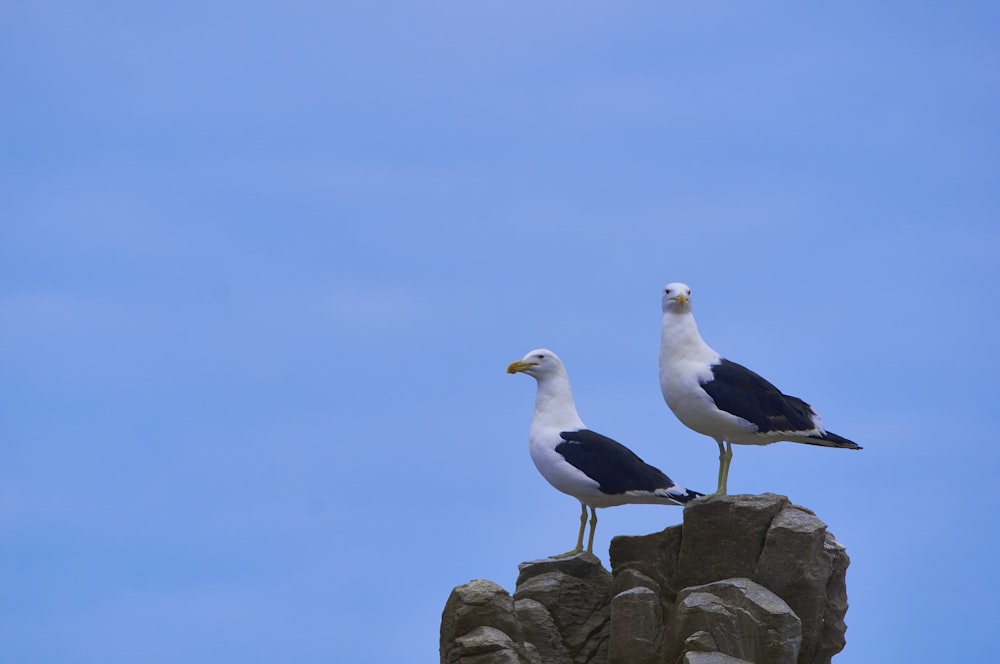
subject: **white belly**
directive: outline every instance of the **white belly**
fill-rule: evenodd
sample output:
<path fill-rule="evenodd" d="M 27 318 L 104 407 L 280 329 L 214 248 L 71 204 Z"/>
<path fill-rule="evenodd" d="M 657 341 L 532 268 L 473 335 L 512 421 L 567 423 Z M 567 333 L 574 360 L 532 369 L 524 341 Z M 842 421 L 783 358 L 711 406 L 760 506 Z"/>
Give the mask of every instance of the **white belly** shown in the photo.
<path fill-rule="evenodd" d="M 661 385 L 664 398 L 669 408 L 682 423 L 693 430 L 718 440 L 724 440 L 738 444 L 762 444 L 772 441 L 758 440 L 755 435 L 757 427 L 751 422 L 718 409 L 702 387 L 698 375 L 687 374 L 681 379 L 668 375 Z"/>
<path fill-rule="evenodd" d="M 601 495 L 598 483 L 570 464 L 550 445 L 540 445 L 532 442 L 529 447 L 531 458 L 540 474 L 557 490 L 585 501 Z"/>

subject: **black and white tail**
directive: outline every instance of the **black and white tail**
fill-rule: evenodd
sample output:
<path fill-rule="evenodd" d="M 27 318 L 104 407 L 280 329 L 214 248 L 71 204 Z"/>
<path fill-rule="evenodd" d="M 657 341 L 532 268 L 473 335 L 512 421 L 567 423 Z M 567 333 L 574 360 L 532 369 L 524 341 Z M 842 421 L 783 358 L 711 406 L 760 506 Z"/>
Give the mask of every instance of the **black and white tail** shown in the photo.
<path fill-rule="evenodd" d="M 819 434 L 790 438 L 795 442 L 800 442 L 814 445 L 839 448 L 859 450 L 864 448 L 850 440 L 833 433 L 825 431 Z"/>
<path fill-rule="evenodd" d="M 684 504 L 696 498 L 704 496 L 705 494 L 675 485 L 667 489 L 661 489 L 656 491 L 657 494 L 670 499 L 674 501 L 678 504 Z"/>

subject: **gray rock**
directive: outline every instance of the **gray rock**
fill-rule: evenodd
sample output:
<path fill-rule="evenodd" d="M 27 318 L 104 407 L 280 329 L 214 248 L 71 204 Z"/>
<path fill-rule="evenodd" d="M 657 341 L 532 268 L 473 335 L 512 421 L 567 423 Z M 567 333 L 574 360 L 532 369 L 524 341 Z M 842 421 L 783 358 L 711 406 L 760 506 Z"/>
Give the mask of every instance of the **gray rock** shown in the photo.
<path fill-rule="evenodd" d="M 488 664 L 504 662 L 527 664 L 528 660 L 523 647 L 523 631 L 514 611 L 514 602 L 508 592 L 491 581 L 475 580 L 454 589 L 446 603 L 442 616 L 439 650 L 441 662 L 448 664 Z"/>
<path fill-rule="evenodd" d="M 809 664 L 814 662 L 823 628 L 827 602 L 827 587 L 832 571 L 831 555 L 826 549 L 826 525 L 811 512 L 793 505 L 787 505 L 774 518 L 766 534 L 765 543 L 752 578 L 784 599 L 802 622 L 802 643 L 799 662 Z"/>
<path fill-rule="evenodd" d="M 614 574 L 612 589 L 612 597 L 621 593 L 634 588 L 646 588 L 651 590 L 658 595 L 661 593 L 660 585 L 653 579 L 639 571 L 631 568 L 626 568 L 620 570 Z"/>
<path fill-rule="evenodd" d="M 569 558 L 559 559 L 544 559 L 521 564 L 514 597 L 516 601 L 531 599 L 545 607 L 560 635 L 565 651 L 573 662 L 607 662 L 607 651 L 610 628 L 610 608 L 612 575 L 602 567 L 598 558 L 588 554 L 580 554 Z"/>
<path fill-rule="evenodd" d="M 533 644 L 525 642 L 524 646 L 529 664 L 547 664 Z"/>
<path fill-rule="evenodd" d="M 514 603 L 509 593 L 494 582 L 486 580 L 475 580 L 454 588 L 446 604 L 443 614 L 441 636 L 443 641 L 447 636 L 449 641 L 479 626 L 491 626 L 507 634 L 517 641 L 523 640 L 521 627 L 514 612 Z"/>
<path fill-rule="evenodd" d="M 477 655 L 502 650 L 514 650 L 515 644 L 508 635 L 492 627 L 480 626 L 455 640 L 466 655 Z"/>
<path fill-rule="evenodd" d="M 570 558 L 537 560 L 521 564 L 514 597 L 490 581 L 475 581 L 456 588 L 447 602 L 441 624 L 441 664 L 492 664 L 497 661 L 524 664 L 656 664 L 721 664 L 744 660 L 758 664 L 789 661 L 793 650 L 799 654 L 797 664 L 827 664 L 845 646 L 846 570 L 850 561 L 845 551 L 811 510 L 792 505 L 785 497 L 768 494 L 761 496 L 706 496 L 686 505 L 683 524 L 646 536 L 613 538 L 610 553 L 613 578 L 593 555 L 581 554 Z M 798 637 L 790 625 L 798 621 Z"/>
<path fill-rule="evenodd" d="M 684 652 L 718 652 L 719 648 L 717 643 L 714 638 L 709 632 L 703 631 L 696 631 L 688 636 L 684 641 L 683 648 Z"/>
<path fill-rule="evenodd" d="M 615 581 L 614 589 L 617 593 L 632 587 L 644 586 L 655 591 L 661 602 L 661 613 L 664 624 L 669 623 L 677 593 L 682 587 L 678 585 L 676 569 L 681 546 L 682 526 L 672 526 L 660 532 L 644 536 L 620 536 L 612 539 L 610 550 L 610 559 Z"/>
<path fill-rule="evenodd" d="M 736 658 L 719 652 L 686 652 L 682 660 L 682 664 L 755 664 L 745 660 Z"/>
<path fill-rule="evenodd" d="M 457 660 L 463 664 L 527 664 L 525 659 L 519 652 L 521 648 L 509 636 L 497 629 L 485 626 L 476 628 L 455 640 Z"/>
<path fill-rule="evenodd" d="M 610 550 L 610 563 L 616 579 L 625 574 L 637 574 L 646 579 L 652 580 L 652 584 L 648 581 L 639 584 L 654 589 L 666 603 L 673 605 L 677 592 L 683 587 L 677 585 L 677 576 L 676 571 L 681 546 L 682 526 L 672 526 L 660 532 L 642 536 L 619 536 L 612 539 Z M 697 499 L 690 504 L 698 503 Z"/>
<path fill-rule="evenodd" d="M 746 578 L 734 578 L 685 589 L 678 594 L 676 613 L 669 629 L 665 645 L 666 662 L 674 661 L 682 656 L 684 645 L 689 636 L 702 632 L 709 634 L 721 653 L 752 662 L 765 662 L 769 664 L 795 664 L 798 658 L 802 635 L 800 620 L 782 599 L 767 589 Z"/>
<path fill-rule="evenodd" d="M 825 608 L 822 619 L 823 624 L 811 664 L 829 664 L 833 656 L 841 651 L 846 644 L 845 636 L 847 628 L 845 621 L 848 604 L 846 585 L 846 571 L 850 563 L 846 550 L 828 531 L 825 537 L 824 548 L 831 560 L 831 573 L 827 583 Z"/>
<path fill-rule="evenodd" d="M 845 646 L 846 572 L 849 561 L 845 551 L 826 530 L 826 526 L 809 510 L 791 504 L 786 497 L 766 494 L 762 496 L 710 496 L 693 501 L 684 509 L 684 524 L 647 536 L 613 538 L 611 545 L 611 561 L 617 588 L 636 584 L 639 578 L 649 578 L 659 589 L 664 626 L 673 622 L 676 597 L 680 588 L 727 578 L 749 578 L 772 591 L 788 603 L 802 621 L 803 639 L 799 664 L 826 664 Z"/>
<path fill-rule="evenodd" d="M 498 650 L 498 651 L 477 655 L 470 655 L 461 659 L 461 664 L 523 664 L 524 660 L 521 660 L 517 654 L 509 650 Z"/>
<path fill-rule="evenodd" d="M 773 494 L 708 496 L 691 502 L 684 510 L 683 535 L 679 555 L 675 582 L 680 589 L 723 579 L 740 577 L 753 578 L 760 555 L 764 547 L 767 531 L 773 519 L 789 502 L 787 498 Z"/>
<path fill-rule="evenodd" d="M 573 661 L 563 644 L 562 636 L 551 615 L 546 607 L 535 599 L 526 598 L 515 600 L 515 612 L 523 628 L 525 643 L 536 651 L 540 661 L 546 664 L 569 664 Z"/>
<path fill-rule="evenodd" d="M 637 587 L 619 593 L 612 599 L 610 609 L 611 623 L 608 657 L 610 664 L 652 664 L 658 660 L 659 642 L 662 619 L 659 599 L 654 591 L 645 587 Z"/>

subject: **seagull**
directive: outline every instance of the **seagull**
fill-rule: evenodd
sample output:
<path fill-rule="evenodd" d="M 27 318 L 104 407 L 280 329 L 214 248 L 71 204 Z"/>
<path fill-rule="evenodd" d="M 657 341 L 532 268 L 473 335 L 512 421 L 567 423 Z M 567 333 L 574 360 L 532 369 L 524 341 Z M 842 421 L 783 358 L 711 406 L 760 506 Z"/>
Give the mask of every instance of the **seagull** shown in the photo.
<path fill-rule="evenodd" d="M 520 360 L 511 363 L 507 368 L 508 374 L 525 373 L 538 381 L 534 414 L 529 433 L 529 452 L 538 471 L 556 489 L 575 498 L 581 502 L 580 530 L 575 548 L 552 558 L 573 556 L 583 551 L 583 538 L 587 522 L 587 508 L 591 509 L 590 532 L 586 552 L 592 554 L 597 517 L 595 509 L 632 503 L 654 503 L 670 505 L 682 505 L 703 494 L 680 487 L 658 469 L 645 463 L 627 447 L 586 427 L 577 413 L 567 372 L 560 358 L 549 349 L 537 349 L 529 352 Z"/>
<path fill-rule="evenodd" d="M 852 441 L 825 430 L 819 413 L 802 399 L 784 394 L 768 381 L 742 365 L 727 360 L 705 343 L 699 333 L 691 308 L 691 289 L 684 283 L 670 283 L 664 287 L 662 298 L 662 332 L 659 359 L 660 384 L 664 399 L 671 410 L 683 424 L 695 431 L 714 438 L 719 446 L 720 458 L 717 493 L 725 495 L 733 444 L 762 445 L 783 441 L 858 450 L 862 448 Z"/>

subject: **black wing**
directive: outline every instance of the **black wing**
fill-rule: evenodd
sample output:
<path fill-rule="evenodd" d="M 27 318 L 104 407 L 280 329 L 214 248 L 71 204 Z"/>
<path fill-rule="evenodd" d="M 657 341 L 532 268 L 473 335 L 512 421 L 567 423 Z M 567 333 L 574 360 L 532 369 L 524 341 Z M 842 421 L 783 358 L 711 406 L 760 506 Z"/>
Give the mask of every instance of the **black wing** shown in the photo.
<path fill-rule="evenodd" d="M 810 405 L 799 398 L 782 394 L 775 386 L 754 372 L 739 364 L 723 359 L 717 364 L 712 366 L 713 379 L 701 385 L 720 409 L 756 424 L 759 432 L 782 431 L 808 431 L 817 428 L 812 419 L 815 414 Z"/>
<path fill-rule="evenodd" d="M 601 492 L 609 494 L 620 494 L 630 491 L 654 491 L 673 487 L 675 483 L 658 469 L 645 463 L 635 454 L 625 446 L 612 439 L 587 429 L 561 432 L 560 436 L 566 441 L 556 445 L 555 450 L 571 464 L 599 483 Z"/>

